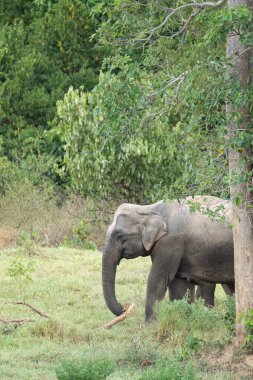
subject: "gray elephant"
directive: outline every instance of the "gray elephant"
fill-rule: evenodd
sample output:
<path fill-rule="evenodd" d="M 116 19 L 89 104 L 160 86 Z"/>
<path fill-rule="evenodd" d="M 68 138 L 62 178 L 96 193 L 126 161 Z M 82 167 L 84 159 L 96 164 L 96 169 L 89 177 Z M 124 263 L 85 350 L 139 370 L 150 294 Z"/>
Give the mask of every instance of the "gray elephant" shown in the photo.
<path fill-rule="evenodd" d="M 234 256 L 232 231 L 227 224 L 231 222 L 231 205 L 229 201 L 210 196 L 189 198 L 180 202 L 175 201 L 169 204 L 162 202 L 143 206 L 131 204 L 122 204 L 115 213 L 112 223 L 108 229 L 103 256 L 102 271 L 103 290 L 106 303 L 109 309 L 116 315 L 120 315 L 124 311 L 122 305 L 117 302 L 115 291 L 115 279 L 117 266 L 123 258 L 132 259 L 141 256 L 151 256 L 152 264 L 148 279 L 145 312 L 147 321 L 155 320 L 154 305 L 157 300 L 163 299 L 166 291 L 176 276 L 191 283 L 200 285 L 203 281 L 226 284 L 230 287 L 234 285 Z M 201 205 L 196 207 L 194 201 Z"/>
<path fill-rule="evenodd" d="M 202 298 L 207 306 L 210 307 L 214 306 L 214 302 L 216 285 L 215 283 L 202 282 L 198 284 L 197 289 L 193 283 L 189 283 L 187 280 L 180 278 L 175 277 L 173 281 L 170 283 L 168 288 L 170 301 L 179 300 L 183 298 L 188 291 L 190 298 L 190 303 L 194 302 L 198 298 Z M 232 285 L 229 286 L 225 284 L 221 284 L 226 294 L 230 296 L 234 295 L 234 286 Z"/>
<path fill-rule="evenodd" d="M 214 296 L 215 292 L 216 284 L 210 283 L 205 282 L 197 287 L 196 294 L 195 293 L 196 298 L 203 298 L 207 306 L 214 306 Z M 225 293 L 229 296 L 235 295 L 234 294 L 235 292 L 234 285 L 221 284 Z"/>

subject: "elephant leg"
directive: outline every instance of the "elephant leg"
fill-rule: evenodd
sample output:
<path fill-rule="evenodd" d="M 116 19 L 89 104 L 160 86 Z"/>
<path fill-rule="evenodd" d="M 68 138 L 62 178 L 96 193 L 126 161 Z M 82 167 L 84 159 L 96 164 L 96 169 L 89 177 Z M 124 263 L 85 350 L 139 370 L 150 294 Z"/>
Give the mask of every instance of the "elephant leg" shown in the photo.
<path fill-rule="evenodd" d="M 148 279 L 147 287 L 146 306 L 145 311 L 146 317 L 146 321 L 151 321 L 156 319 L 154 313 L 154 306 L 155 302 L 163 299 L 165 295 L 167 289 L 170 284 L 174 279 L 180 263 L 183 253 L 183 246 L 181 237 L 173 237 L 169 239 L 168 244 L 170 248 L 169 252 L 167 251 L 159 251 L 159 242 L 156 246 L 152 253 L 152 264 Z"/>
<path fill-rule="evenodd" d="M 212 283 L 203 282 L 200 286 L 199 284 L 196 293 L 196 298 L 200 298 L 204 299 L 206 305 L 210 307 L 214 306 L 214 296 L 216 284 Z"/>
<path fill-rule="evenodd" d="M 182 299 L 188 291 L 190 294 L 190 303 L 194 302 L 195 294 L 195 285 L 191 283 L 190 283 L 185 279 L 183 279 L 175 277 L 168 287 L 169 293 L 169 297 L 170 301 Z"/>
<path fill-rule="evenodd" d="M 233 296 L 235 292 L 235 288 L 234 285 L 222 284 L 221 284 L 226 294 L 230 296 Z"/>
<path fill-rule="evenodd" d="M 151 269 L 151 271 L 148 279 L 147 292 L 146 303 L 145 312 L 146 318 L 146 322 L 150 322 L 154 320 L 156 320 L 156 318 L 154 314 L 154 306 L 155 302 L 163 299 L 167 290 L 167 278 L 161 278 L 159 279 L 155 277 L 157 276 L 153 274 Z"/>

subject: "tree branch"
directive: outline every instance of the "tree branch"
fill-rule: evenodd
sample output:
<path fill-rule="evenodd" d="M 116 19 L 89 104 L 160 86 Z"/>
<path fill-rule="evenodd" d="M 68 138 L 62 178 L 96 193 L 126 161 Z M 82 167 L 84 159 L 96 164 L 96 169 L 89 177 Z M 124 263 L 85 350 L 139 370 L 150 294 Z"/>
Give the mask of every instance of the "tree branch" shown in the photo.
<path fill-rule="evenodd" d="M 105 325 L 104 327 L 107 329 L 111 328 L 112 326 L 120 322 L 126 318 L 131 312 L 134 307 L 134 303 L 130 305 L 126 311 L 119 316 L 114 319 Z"/>
<path fill-rule="evenodd" d="M 49 316 L 44 312 L 36 308 L 29 303 L 25 301 L 14 301 L 12 302 L 4 303 L 3 305 L 11 304 L 12 305 L 22 305 L 26 306 L 36 313 L 45 318 L 49 318 Z M 5 324 L 9 324 L 11 323 L 20 325 L 21 324 L 28 322 L 35 322 L 35 320 L 30 318 L 20 318 L 12 319 L 8 320 L 3 318 L 0 318 L 0 322 L 4 323 Z"/>
<path fill-rule="evenodd" d="M 18 305 L 23 305 L 28 307 L 32 310 L 38 314 L 42 317 L 47 318 L 49 318 L 49 316 L 44 312 L 34 307 L 29 303 L 28 303 L 25 301 L 15 301 L 11 304 Z"/>
<path fill-rule="evenodd" d="M 172 17 L 174 15 L 180 11 L 188 8 L 192 8 L 196 10 L 195 11 L 191 13 L 187 20 L 186 20 L 184 25 L 180 30 L 172 34 L 168 37 L 172 38 L 181 34 L 186 30 L 190 23 L 192 19 L 198 15 L 202 9 L 209 8 L 214 8 L 218 7 L 223 4 L 227 0 L 219 0 L 216 2 L 209 2 L 211 1 L 196 3 L 198 2 L 194 2 L 182 5 L 174 9 L 170 9 L 169 12 L 161 23 L 155 27 L 151 30 L 144 33 L 148 34 L 148 37 L 140 40 L 145 41 L 145 43 L 149 42 L 156 32 L 160 31 L 168 22 Z"/>
<path fill-rule="evenodd" d="M 13 323 L 16 324 L 20 324 L 28 322 L 34 322 L 35 320 L 28 318 L 15 319 L 11 320 L 6 320 L 2 318 L 0 318 L 0 322 L 4 323 L 5 324 Z"/>

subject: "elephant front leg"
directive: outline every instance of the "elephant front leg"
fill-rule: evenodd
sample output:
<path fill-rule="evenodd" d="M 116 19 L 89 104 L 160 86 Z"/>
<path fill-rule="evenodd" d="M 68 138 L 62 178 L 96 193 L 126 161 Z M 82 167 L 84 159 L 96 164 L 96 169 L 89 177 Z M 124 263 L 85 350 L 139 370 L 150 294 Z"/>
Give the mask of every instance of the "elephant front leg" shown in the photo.
<path fill-rule="evenodd" d="M 173 236 L 174 237 L 167 238 L 164 243 L 157 244 L 154 249 L 151 256 L 152 261 L 152 265 L 150 273 L 148 279 L 147 289 L 146 304 L 145 312 L 146 316 L 146 321 L 148 322 L 156 319 L 154 312 L 154 308 L 155 302 L 163 299 L 168 287 L 175 277 L 177 271 L 182 257 L 183 251 L 183 241 L 181 237 Z"/>
<path fill-rule="evenodd" d="M 151 271 L 148 278 L 147 290 L 146 303 L 145 313 L 146 317 L 146 322 L 150 322 L 156 320 L 156 317 L 154 313 L 154 306 L 156 301 L 160 301 L 165 298 L 164 297 L 167 290 L 168 282 L 168 274 L 157 270 L 156 266 L 152 266 Z"/>
<path fill-rule="evenodd" d="M 151 270 L 148 277 L 147 291 L 146 304 L 145 315 L 146 313 L 146 322 L 152 321 L 156 319 L 154 312 L 154 308 L 155 302 L 163 300 L 168 287 L 168 283 L 175 277 L 175 273 L 172 274 L 170 270 L 168 270 L 168 263 L 166 263 L 167 260 L 162 259 L 156 255 L 156 258 L 152 264 Z M 172 271 L 175 272 L 177 271 Z"/>

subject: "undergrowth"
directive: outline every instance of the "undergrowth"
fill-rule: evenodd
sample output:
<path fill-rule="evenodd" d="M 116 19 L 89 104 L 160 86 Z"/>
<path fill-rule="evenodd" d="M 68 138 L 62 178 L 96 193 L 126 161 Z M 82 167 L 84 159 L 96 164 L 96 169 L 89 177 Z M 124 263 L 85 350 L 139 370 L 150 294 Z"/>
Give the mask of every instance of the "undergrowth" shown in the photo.
<path fill-rule="evenodd" d="M 57 379 L 62 380 L 103 380 L 112 373 L 115 369 L 115 364 L 111 360 L 107 359 L 101 360 L 84 360 L 66 361 L 62 362 L 60 366 L 56 370 Z"/>
<path fill-rule="evenodd" d="M 133 380 L 186 380 L 201 379 L 210 380 L 217 379 L 222 380 L 235 379 L 219 366 L 208 373 L 208 364 L 200 365 L 211 351 L 221 351 L 233 336 L 233 298 L 227 302 L 221 286 L 216 293 L 216 306 L 209 310 L 200 300 L 191 306 L 185 299 L 171 303 L 166 299 L 156 305 L 157 322 L 150 324 L 144 323 L 145 296 L 147 279 L 150 266 L 149 259 L 141 258 L 121 262 L 117 272 L 116 289 L 119 302 L 135 302 L 135 307 L 127 319 L 107 330 L 102 326 L 114 318 L 106 306 L 101 289 L 101 252 L 91 250 L 87 251 L 62 247 L 60 248 L 41 248 L 33 255 L 27 254 L 21 249 L 0 251 L 0 280 L 2 305 L 0 317 L 5 319 L 28 318 L 34 321 L 17 326 L 2 324 L 0 336 L 1 351 L 0 372 L 3 379 L 55 380 L 57 375 L 59 380 L 84 379 Z M 12 300 L 24 300 L 48 315 L 47 320 L 23 305 L 11 305 Z"/>
<path fill-rule="evenodd" d="M 212 348 L 221 348 L 230 341 L 233 333 L 232 326 L 232 318 L 230 321 L 230 330 L 226 329 L 227 320 L 229 313 L 228 309 L 221 308 L 217 307 L 211 308 L 206 307 L 203 300 L 199 299 L 193 304 L 189 304 L 187 297 L 181 300 L 176 300 L 171 303 L 162 301 L 157 305 L 156 310 L 159 321 L 156 328 L 156 338 L 163 344 L 170 344 L 170 346 L 176 347 L 180 353 L 182 357 L 195 353 Z"/>

